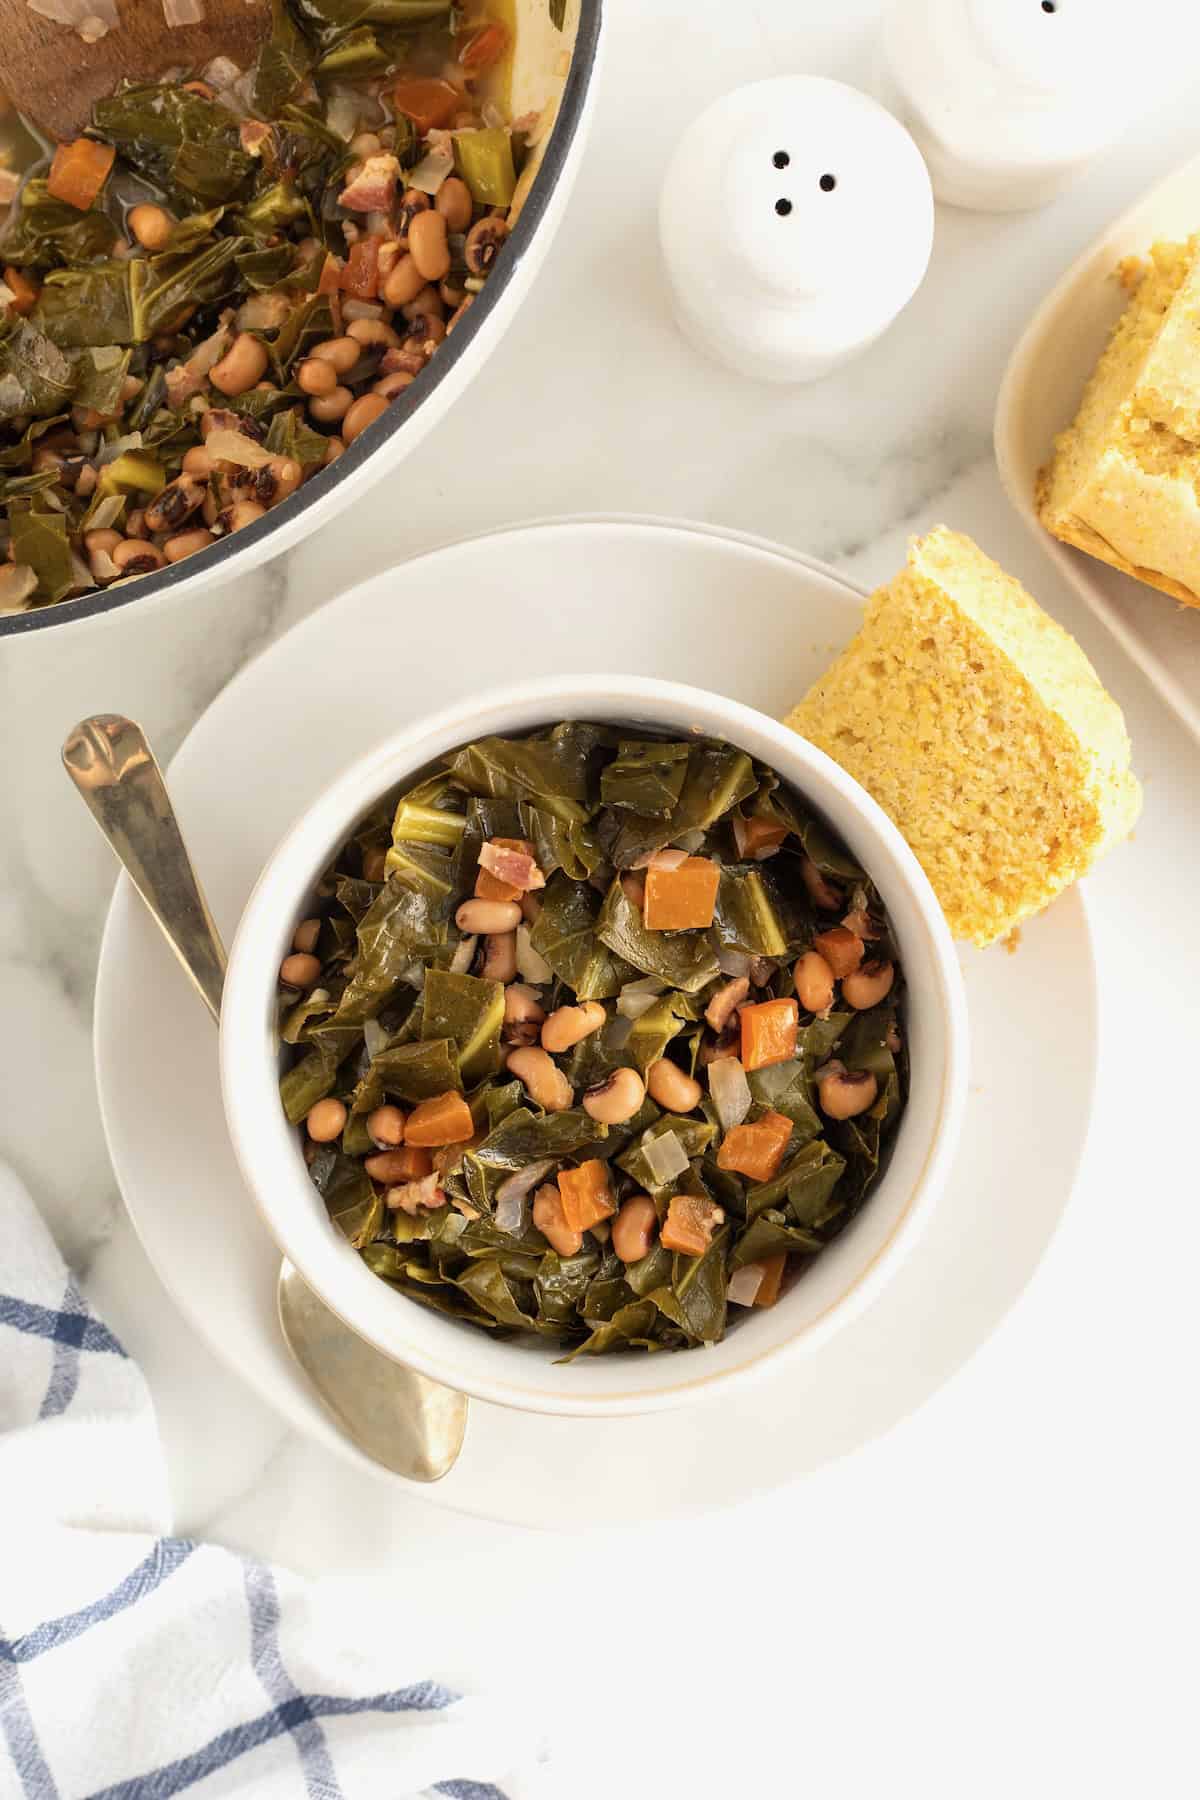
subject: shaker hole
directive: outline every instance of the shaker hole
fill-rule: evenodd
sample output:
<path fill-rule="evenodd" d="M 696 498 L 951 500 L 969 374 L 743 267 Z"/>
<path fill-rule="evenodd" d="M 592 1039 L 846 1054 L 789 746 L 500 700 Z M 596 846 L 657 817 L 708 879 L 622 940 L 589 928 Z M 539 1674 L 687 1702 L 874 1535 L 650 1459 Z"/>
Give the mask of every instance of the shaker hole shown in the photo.
<path fill-rule="evenodd" d="M 774 167 L 779 170 L 784 170 L 790 166 L 790 154 L 785 150 L 781 150 L 776 152 L 773 159 Z"/>
<path fill-rule="evenodd" d="M 777 214 L 782 217 L 790 216 L 793 210 L 793 204 L 788 198 L 780 198 L 776 203 L 775 209 Z"/>
<path fill-rule="evenodd" d="M 837 177 L 830 173 L 825 173 L 820 177 L 819 186 L 822 192 L 829 193 L 835 191 L 837 184 Z"/>

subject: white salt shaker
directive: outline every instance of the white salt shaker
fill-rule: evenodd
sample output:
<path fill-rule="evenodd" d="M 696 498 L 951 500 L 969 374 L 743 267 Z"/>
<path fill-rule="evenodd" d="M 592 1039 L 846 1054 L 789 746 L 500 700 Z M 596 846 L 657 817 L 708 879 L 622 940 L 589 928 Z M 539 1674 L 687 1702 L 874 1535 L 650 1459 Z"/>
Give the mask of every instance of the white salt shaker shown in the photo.
<path fill-rule="evenodd" d="M 933 199 L 927 171 L 909 134 L 874 100 L 843 83 L 790 75 L 741 88 L 716 102 L 687 129 L 668 169 L 659 205 L 662 248 L 680 326 L 696 347 L 745 374 L 780 383 L 813 381 L 876 340 L 909 301 L 923 280 L 933 244 Z"/>
<path fill-rule="evenodd" d="M 895 0 L 884 19 L 881 62 L 884 100 L 907 126 L 925 157 L 939 201 L 972 209 L 1004 211 L 1037 207 L 1051 200 L 1122 130 L 1135 106 L 1138 81 L 1129 63 L 1137 55 L 1136 36 L 1151 21 L 1123 0 Z"/>

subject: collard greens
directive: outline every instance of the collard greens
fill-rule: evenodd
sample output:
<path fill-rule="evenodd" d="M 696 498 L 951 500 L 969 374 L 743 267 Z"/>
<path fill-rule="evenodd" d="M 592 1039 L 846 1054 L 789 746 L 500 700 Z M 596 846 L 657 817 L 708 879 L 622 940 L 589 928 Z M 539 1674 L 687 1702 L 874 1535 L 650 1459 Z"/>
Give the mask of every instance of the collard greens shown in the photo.
<path fill-rule="evenodd" d="M 853 1219 L 885 1162 L 908 1092 L 901 971 L 879 1005 L 858 1011 L 839 994 L 826 1016 L 799 1012 L 793 1054 L 749 1071 L 744 1132 L 769 1115 L 791 1128 L 770 1166 L 740 1157 L 708 1081 L 714 1058 L 738 1053 L 737 1023 L 720 1038 L 705 1016 L 715 996 L 745 969 L 750 1005 L 794 995 L 793 960 L 848 914 L 870 921 L 865 961 L 895 961 L 883 897 L 808 806 L 744 753 L 715 742 L 628 738 L 600 724 L 570 723 L 517 740 L 490 738 L 468 745 L 374 808 L 321 879 L 309 917 L 319 913 L 318 977 L 305 991 L 282 994 L 280 1035 L 291 1060 L 280 1085 L 287 1117 L 301 1123 L 319 1100 L 341 1103 L 341 1137 L 309 1148 L 310 1166 L 332 1221 L 376 1275 L 412 1301 L 497 1334 L 530 1333 L 556 1340 L 568 1361 L 580 1355 L 692 1348 L 719 1341 L 741 1313 L 728 1291 L 739 1270 L 783 1257 L 787 1288 Z M 647 928 L 641 896 L 651 858 L 683 838 L 685 851 L 721 865 L 712 922 L 673 930 Z M 484 845 L 517 846 L 516 869 L 533 871 L 516 908 L 482 883 L 484 900 L 525 914 L 514 981 L 487 974 L 484 963 L 511 931 L 472 920 Z M 442 1104 L 461 1095 L 450 1141 L 408 1150 L 405 1177 L 379 1172 L 372 1120 L 379 1108 Z M 532 1082 L 516 1053 L 541 1049 L 533 1000 L 543 1014 L 590 1004 L 587 1034 L 551 1055 L 570 1098 Z M 573 1191 L 570 1170 L 607 1195 L 608 1216 L 572 1234 L 564 1216 L 548 1238 L 539 1193 Z M 610 1220 L 633 1195 L 650 1196 L 657 1222 L 648 1249 L 626 1264 Z M 821 1091 L 831 1069 L 871 1078 L 870 1103 L 849 1119 L 828 1116 Z M 788 835 L 762 862 L 740 860 L 734 814 L 784 824 Z M 700 1083 L 700 1102 L 686 1113 L 667 1110 L 653 1070 L 665 1059 Z M 633 1085 L 623 1118 L 604 1120 L 590 1110 L 614 1076 Z M 803 858 L 809 857 L 835 888 L 837 912 L 815 913 Z M 708 1237 L 681 1249 L 670 1219 L 676 1207 L 699 1209 Z"/>

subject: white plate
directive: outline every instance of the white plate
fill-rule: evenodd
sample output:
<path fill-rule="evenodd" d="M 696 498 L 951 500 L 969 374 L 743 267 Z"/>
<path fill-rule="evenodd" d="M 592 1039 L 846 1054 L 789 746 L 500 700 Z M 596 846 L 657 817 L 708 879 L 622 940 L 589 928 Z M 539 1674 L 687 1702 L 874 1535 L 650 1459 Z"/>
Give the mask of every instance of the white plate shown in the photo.
<path fill-rule="evenodd" d="M 995 447 L 1001 478 L 1018 512 L 1090 607 L 1101 618 L 1192 732 L 1200 739 L 1200 609 L 1182 606 L 1170 597 L 1051 537 L 1037 517 L 1033 500 L 1037 473 L 1049 458 L 1055 435 L 1073 421 L 1086 383 L 1128 298 L 1113 276 L 1119 260 L 1130 255 L 1144 256 L 1156 239 L 1184 240 L 1200 228 L 1200 160 L 1198 156 L 1180 168 L 1129 210 L 1076 261 L 1041 305 L 1016 347 L 1001 386 L 995 418 Z"/>
<path fill-rule="evenodd" d="M 363 584 L 305 621 L 240 674 L 201 718 L 173 761 L 169 779 L 187 839 L 227 940 L 264 858 L 311 794 L 410 713 L 444 706 L 480 684 L 614 666 L 725 691 L 778 717 L 857 628 L 862 595 L 820 565 L 754 540 L 646 521 L 588 520 L 527 526 L 437 551 Z M 982 1343 L 1027 1283 L 1066 1204 L 1087 1127 L 1097 1043 L 1093 962 L 1083 903 L 1077 890 L 1025 929 L 1019 954 L 963 952 L 972 1034 L 972 1084 L 959 1158 L 921 1243 L 867 1314 L 814 1354 L 729 1395 L 661 1416 L 585 1422 L 516 1413 L 474 1402 L 466 1447 L 458 1466 L 426 1498 L 482 1517 L 537 1526 L 607 1524 L 724 1506 L 799 1477 L 889 1428 L 929 1396 Z M 278 1256 L 241 1182 L 229 1144 L 218 1091 L 216 1034 L 126 879 L 120 880 L 104 936 L 96 997 L 96 1063 L 107 1138 L 126 1202 L 151 1260 L 182 1310 L 219 1354 L 302 1432 L 369 1468 L 331 1423 L 282 1348 L 273 1313 Z M 1056 1071 L 1055 1107 L 1044 1106 L 1047 1070 Z"/>

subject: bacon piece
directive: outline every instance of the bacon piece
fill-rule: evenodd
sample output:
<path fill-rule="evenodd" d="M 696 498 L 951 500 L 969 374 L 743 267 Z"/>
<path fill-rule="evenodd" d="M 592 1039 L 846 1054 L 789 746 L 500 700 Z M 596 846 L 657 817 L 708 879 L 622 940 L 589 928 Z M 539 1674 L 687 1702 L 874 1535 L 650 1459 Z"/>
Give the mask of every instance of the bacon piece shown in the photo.
<path fill-rule="evenodd" d="M 368 156 L 359 172 L 340 195 L 340 204 L 345 209 L 363 213 L 389 210 L 394 199 L 400 172 L 400 163 L 394 155 L 383 153 Z"/>
<path fill-rule="evenodd" d="M 545 884 L 545 877 L 531 854 L 506 846 L 495 839 L 484 845 L 479 854 L 479 866 L 500 881 L 523 893 L 543 888 Z"/>

